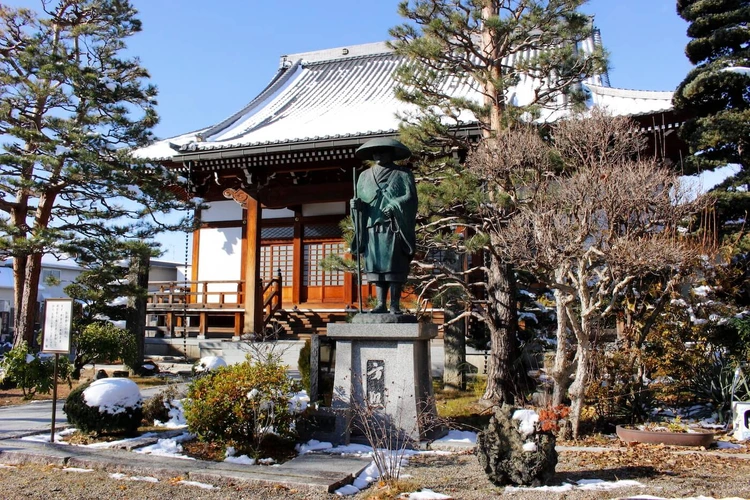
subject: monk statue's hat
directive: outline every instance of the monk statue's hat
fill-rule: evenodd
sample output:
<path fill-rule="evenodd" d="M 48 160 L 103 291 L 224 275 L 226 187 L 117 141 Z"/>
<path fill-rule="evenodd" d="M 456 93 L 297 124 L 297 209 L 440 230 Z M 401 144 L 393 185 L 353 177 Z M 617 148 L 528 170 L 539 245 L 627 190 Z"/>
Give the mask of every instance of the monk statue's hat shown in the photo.
<path fill-rule="evenodd" d="M 365 160 L 372 160 L 375 153 L 389 153 L 394 161 L 407 159 L 411 156 L 411 152 L 408 147 L 396 140 L 391 138 L 376 138 L 368 141 L 356 150 L 355 155 L 357 158 Z"/>

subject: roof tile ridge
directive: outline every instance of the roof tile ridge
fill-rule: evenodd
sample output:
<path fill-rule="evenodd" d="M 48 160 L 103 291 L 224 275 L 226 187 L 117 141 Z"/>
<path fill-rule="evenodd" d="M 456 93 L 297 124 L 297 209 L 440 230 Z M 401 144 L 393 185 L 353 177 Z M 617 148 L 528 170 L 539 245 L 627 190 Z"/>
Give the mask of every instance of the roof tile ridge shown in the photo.
<path fill-rule="evenodd" d="M 385 52 L 366 54 L 334 58 L 323 60 L 318 60 L 310 62 L 307 62 L 303 59 L 300 60 L 305 67 L 309 67 L 341 62 L 346 62 L 354 60 L 376 58 L 386 56 L 400 58 L 404 57 L 392 51 L 385 51 Z"/>
<path fill-rule="evenodd" d="M 622 87 L 608 86 L 591 83 L 585 83 L 585 85 L 592 87 L 596 87 L 603 90 L 605 92 L 609 91 L 614 92 L 650 93 L 655 94 L 663 94 L 668 93 L 672 94 L 675 92 L 672 90 L 655 90 L 647 89 L 647 90 Z"/>

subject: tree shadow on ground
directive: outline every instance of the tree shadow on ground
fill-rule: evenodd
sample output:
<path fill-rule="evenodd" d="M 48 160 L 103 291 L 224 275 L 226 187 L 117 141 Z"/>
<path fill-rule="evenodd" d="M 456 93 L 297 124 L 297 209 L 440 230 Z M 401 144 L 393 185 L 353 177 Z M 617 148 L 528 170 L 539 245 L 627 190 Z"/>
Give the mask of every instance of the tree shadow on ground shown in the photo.
<path fill-rule="evenodd" d="M 653 466 L 626 466 L 620 467 L 595 469 L 572 471 L 557 471 L 549 484 L 560 484 L 564 482 L 572 483 L 576 483 L 581 480 L 592 479 L 597 479 L 607 481 L 616 481 L 626 479 L 630 479 L 634 480 L 652 478 L 658 476 L 659 472 Z"/>

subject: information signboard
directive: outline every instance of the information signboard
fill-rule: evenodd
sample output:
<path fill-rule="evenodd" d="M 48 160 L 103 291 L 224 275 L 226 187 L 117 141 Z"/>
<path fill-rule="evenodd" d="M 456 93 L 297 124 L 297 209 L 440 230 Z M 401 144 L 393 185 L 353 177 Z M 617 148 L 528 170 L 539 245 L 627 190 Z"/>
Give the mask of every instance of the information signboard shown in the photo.
<path fill-rule="evenodd" d="M 45 317 L 43 333 L 42 351 L 49 353 L 70 353 L 71 343 L 71 332 L 73 299 L 47 299 L 45 303 Z"/>

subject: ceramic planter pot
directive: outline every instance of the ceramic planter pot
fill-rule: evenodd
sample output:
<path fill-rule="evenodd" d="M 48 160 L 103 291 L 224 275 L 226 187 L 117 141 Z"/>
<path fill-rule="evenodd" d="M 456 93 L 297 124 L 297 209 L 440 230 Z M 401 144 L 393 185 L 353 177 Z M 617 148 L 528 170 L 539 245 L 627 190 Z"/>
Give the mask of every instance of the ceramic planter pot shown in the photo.
<path fill-rule="evenodd" d="M 708 430 L 688 433 L 648 431 L 631 429 L 618 425 L 616 429 L 617 436 L 623 441 L 629 443 L 635 442 L 639 443 L 660 444 L 679 446 L 692 446 L 708 448 L 714 442 L 714 433 Z"/>

